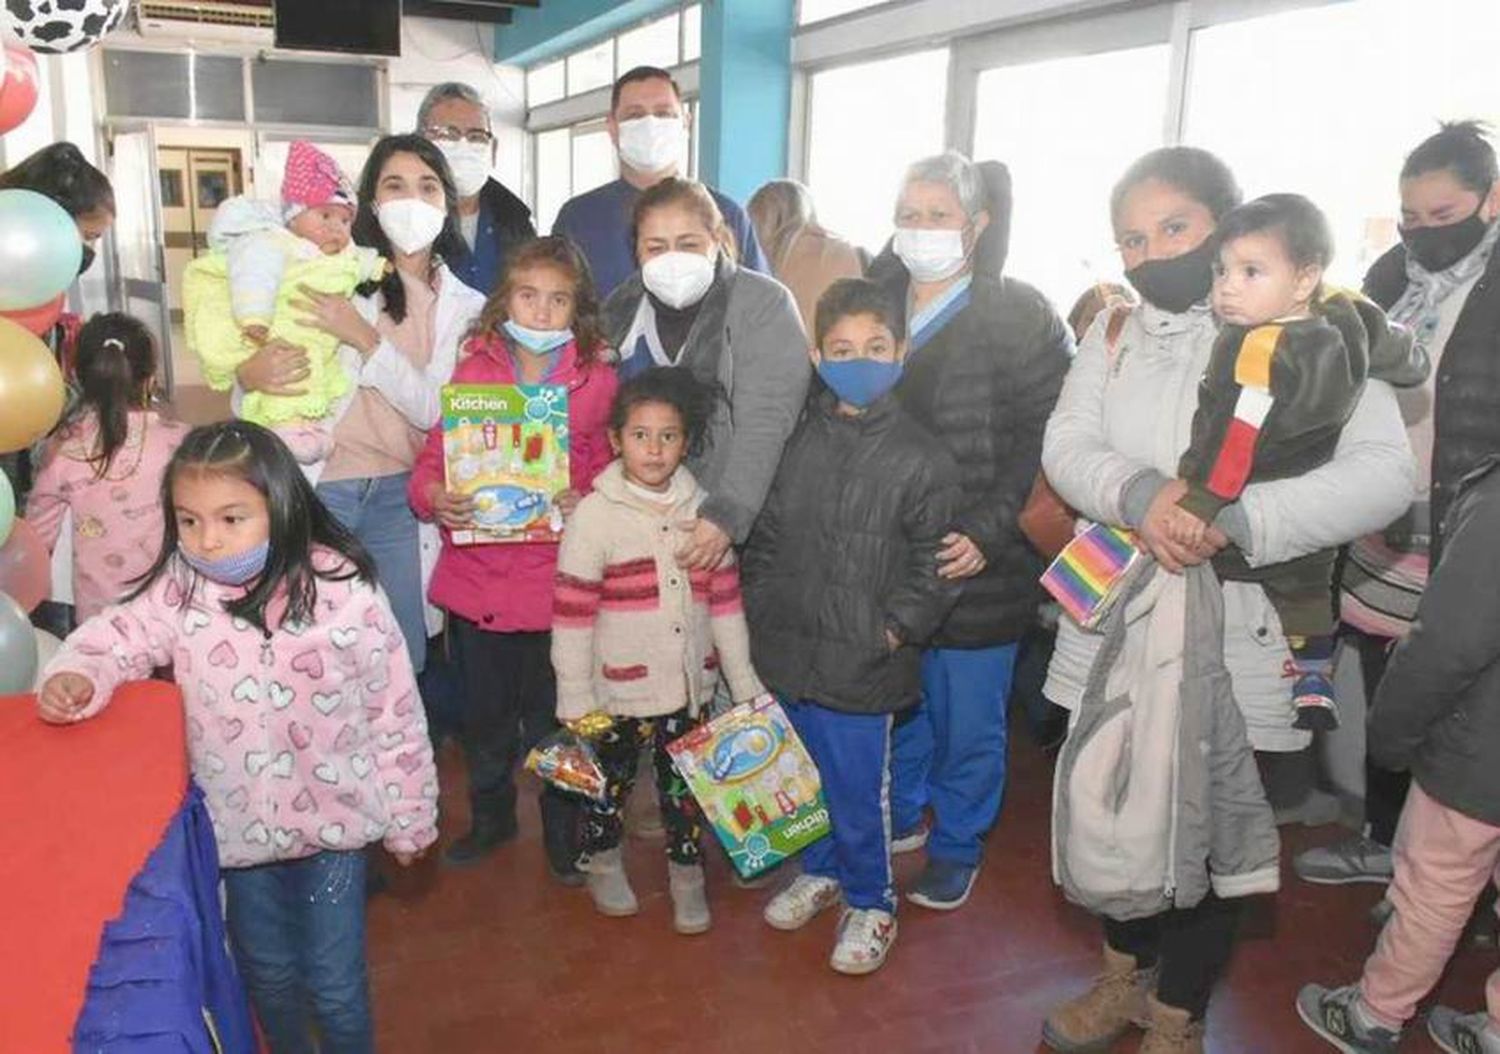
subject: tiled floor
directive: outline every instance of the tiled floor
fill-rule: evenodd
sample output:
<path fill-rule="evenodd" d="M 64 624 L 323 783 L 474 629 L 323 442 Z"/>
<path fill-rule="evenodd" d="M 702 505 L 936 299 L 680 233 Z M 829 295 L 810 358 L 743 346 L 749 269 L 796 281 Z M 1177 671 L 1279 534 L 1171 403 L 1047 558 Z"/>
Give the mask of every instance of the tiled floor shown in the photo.
<path fill-rule="evenodd" d="M 989 842 L 988 862 L 968 906 L 948 916 L 904 907 L 899 940 L 884 970 L 865 979 L 842 978 L 825 967 L 835 918 L 831 912 L 795 935 L 772 931 L 758 917 L 768 892 L 734 888 L 721 856 L 710 861 L 710 889 L 716 925 L 708 935 L 686 939 L 672 934 L 660 843 L 632 841 L 627 860 L 644 910 L 631 920 L 606 919 L 593 914 L 586 892 L 555 886 L 545 874 L 534 811 L 527 808 L 521 838 L 470 871 L 447 870 L 432 859 L 394 877 L 394 891 L 371 903 L 370 959 L 381 1052 L 727 1052 L 1027 1052 L 1039 1050 L 1039 1024 L 1049 1007 L 1084 987 L 1097 966 L 1099 928 L 1060 897 L 1050 882 L 1048 857 L 1049 763 L 1023 738 L 1012 746 L 1013 777 L 1002 820 Z M 1291 1005 L 1303 980 L 1341 981 L 1355 977 L 1375 935 L 1365 913 L 1380 895 L 1376 886 L 1320 888 L 1300 883 L 1289 873 L 1280 896 L 1255 906 L 1227 980 L 1210 1010 L 1209 1050 L 1217 1054 L 1310 1054 L 1329 1050 L 1302 1028 Z M 1438 993 L 1457 1006 L 1477 1007 L 1494 952 L 1461 951 Z M 451 745 L 442 754 L 445 841 L 465 828 L 461 763 Z M 1341 832 L 1331 829 L 1289 832 L 1283 855 Z M 910 879 L 921 854 L 901 859 L 897 879 Z M 1410 1037 L 1402 1050 L 1433 1051 L 1424 1033 Z"/>

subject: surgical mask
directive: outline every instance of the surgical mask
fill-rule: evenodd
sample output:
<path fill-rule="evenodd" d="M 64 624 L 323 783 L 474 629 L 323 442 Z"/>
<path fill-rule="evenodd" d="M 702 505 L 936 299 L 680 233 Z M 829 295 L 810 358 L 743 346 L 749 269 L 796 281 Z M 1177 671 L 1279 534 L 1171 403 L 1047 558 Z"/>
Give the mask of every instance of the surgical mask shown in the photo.
<path fill-rule="evenodd" d="M 713 283 L 715 270 L 713 258 L 698 253 L 670 251 L 651 258 L 642 266 L 642 281 L 647 290 L 672 308 L 680 310 L 698 302 Z"/>
<path fill-rule="evenodd" d="M 573 339 L 573 331 L 569 328 L 554 330 L 538 330 L 523 326 L 511 319 L 506 319 L 503 324 L 503 329 L 516 343 L 535 353 L 544 354 L 564 345 Z"/>
<path fill-rule="evenodd" d="M 269 540 L 235 555 L 213 559 L 196 556 L 180 545 L 178 550 L 184 561 L 198 573 L 219 584 L 234 586 L 245 585 L 263 573 L 269 554 Z"/>
<path fill-rule="evenodd" d="M 382 230 L 396 250 L 408 255 L 421 251 L 431 246 L 443 228 L 447 216 L 446 212 L 418 198 L 410 197 L 389 200 L 376 206 L 376 216 Z"/>
<path fill-rule="evenodd" d="M 1215 254 L 1214 239 L 1206 238 L 1204 242 L 1191 251 L 1171 258 L 1146 261 L 1125 272 L 1125 277 L 1145 301 L 1168 313 L 1181 314 L 1197 303 L 1207 299 L 1212 288 Z"/>
<path fill-rule="evenodd" d="M 968 256 L 963 244 L 963 232 L 959 230 L 898 227 L 895 232 L 894 249 L 913 279 L 922 282 L 935 282 L 950 278 L 961 270 Z"/>
<path fill-rule="evenodd" d="M 1489 226 L 1480 216 L 1478 209 L 1462 221 L 1441 226 L 1400 229 L 1400 235 L 1409 255 L 1429 273 L 1442 272 L 1452 267 L 1469 254 L 1482 240 Z"/>
<path fill-rule="evenodd" d="M 471 143 L 464 141 L 441 141 L 436 144 L 446 159 L 452 173 L 458 195 L 464 199 L 477 195 L 489 178 L 492 162 L 491 147 L 487 144 Z"/>
<path fill-rule="evenodd" d="M 623 122 L 619 125 L 618 137 L 619 153 L 622 160 L 632 168 L 645 173 L 661 172 L 680 162 L 685 129 L 680 117 L 643 116 Z"/>
<path fill-rule="evenodd" d="M 85 273 L 89 269 L 96 258 L 96 251 L 95 247 L 87 243 L 83 243 L 81 257 L 78 272 L 80 276 Z"/>
<path fill-rule="evenodd" d="M 899 380 L 903 371 L 903 364 L 864 358 L 833 360 L 822 358 L 816 370 L 825 383 L 842 402 L 861 408 L 871 405 L 889 392 Z"/>

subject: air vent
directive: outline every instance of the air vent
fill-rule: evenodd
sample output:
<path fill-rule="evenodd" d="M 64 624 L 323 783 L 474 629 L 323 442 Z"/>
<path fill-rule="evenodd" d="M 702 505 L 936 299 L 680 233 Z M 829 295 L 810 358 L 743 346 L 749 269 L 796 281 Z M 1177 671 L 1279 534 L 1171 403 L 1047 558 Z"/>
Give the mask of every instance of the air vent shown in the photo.
<path fill-rule="evenodd" d="M 138 9 L 140 20 L 167 20 L 180 23 L 195 23 L 204 25 L 270 29 L 275 24 L 272 9 L 265 5 L 222 2 L 194 2 L 190 0 L 141 0 Z"/>

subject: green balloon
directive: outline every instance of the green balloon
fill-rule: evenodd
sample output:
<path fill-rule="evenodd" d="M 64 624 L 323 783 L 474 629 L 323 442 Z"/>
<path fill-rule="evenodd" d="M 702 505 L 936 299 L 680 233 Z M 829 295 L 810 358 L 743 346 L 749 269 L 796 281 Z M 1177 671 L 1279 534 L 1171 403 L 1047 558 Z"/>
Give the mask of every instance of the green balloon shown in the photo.
<path fill-rule="evenodd" d="M 4 472 L 0 470 L 0 546 L 4 545 L 10 535 L 15 517 L 15 502 L 13 489 L 8 477 Z"/>
<path fill-rule="evenodd" d="M 37 671 L 37 649 L 36 634 L 25 612 L 8 594 L 0 593 L 0 696 L 31 692 Z"/>

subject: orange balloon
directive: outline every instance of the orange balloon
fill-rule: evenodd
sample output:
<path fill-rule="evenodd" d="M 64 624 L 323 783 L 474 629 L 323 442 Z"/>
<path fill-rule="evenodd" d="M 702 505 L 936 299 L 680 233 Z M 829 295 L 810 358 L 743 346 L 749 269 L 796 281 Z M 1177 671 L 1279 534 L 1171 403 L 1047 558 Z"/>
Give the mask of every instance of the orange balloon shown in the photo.
<path fill-rule="evenodd" d="M 10 319 L 0 319 L 0 454 L 25 448 L 51 430 L 64 408 L 65 392 L 61 372 L 50 350 L 37 337 Z"/>
<path fill-rule="evenodd" d="M 18 324 L 33 334 L 42 337 L 55 326 L 62 313 L 66 298 L 66 293 L 62 293 L 53 299 L 35 307 L 11 311 L 0 312 L 0 318 L 8 319 Z"/>
<path fill-rule="evenodd" d="M 25 520 L 16 520 L 10 536 L 0 550 L 0 591 L 9 595 L 28 613 L 50 594 L 50 555 L 36 532 Z"/>
<path fill-rule="evenodd" d="M 3 77 L 0 81 L 0 134 L 7 133 L 25 122 L 34 108 L 38 97 L 39 72 L 35 55 L 17 39 L 7 34 L 3 41 L 6 62 Z"/>

